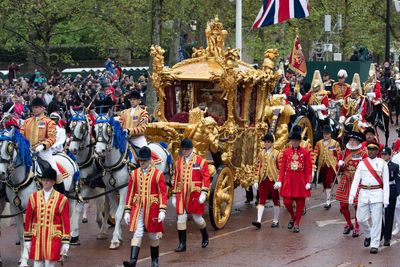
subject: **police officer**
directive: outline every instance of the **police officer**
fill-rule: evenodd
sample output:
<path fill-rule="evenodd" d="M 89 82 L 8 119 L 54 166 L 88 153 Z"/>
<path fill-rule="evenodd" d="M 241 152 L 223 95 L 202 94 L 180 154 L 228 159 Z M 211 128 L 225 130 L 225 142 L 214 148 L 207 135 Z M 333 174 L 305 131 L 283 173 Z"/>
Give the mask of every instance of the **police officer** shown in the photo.
<path fill-rule="evenodd" d="M 387 163 L 389 171 L 389 183 L 390 187 L 389 204 L 385 209 L 385 216 L 383 229 L 384 235 L 384 246 L 390 246 L 390 242 L 392 234 L 393 223 L 394 219 L 394 215 L 398 193 L 395 185 L 400 183 L 399 170 L 399 165 L 391 161 L 391 156 L 392 152 L 389 147 L 384 147 L 381 152 L 382 159 L 384 159 Z"/>

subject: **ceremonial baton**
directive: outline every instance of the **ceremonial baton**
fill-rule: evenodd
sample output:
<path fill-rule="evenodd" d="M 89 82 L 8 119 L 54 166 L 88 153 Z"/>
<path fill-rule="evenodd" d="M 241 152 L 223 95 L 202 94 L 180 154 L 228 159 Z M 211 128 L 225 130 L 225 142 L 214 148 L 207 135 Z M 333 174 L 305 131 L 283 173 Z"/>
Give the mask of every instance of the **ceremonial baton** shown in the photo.
<path fill-rule="evenodd" d="M 342 166 L 338 166 L 338 171 L 337 171 L 334 179 L 331 185 L 331 192 L 334 192 L 334 190 L 333 190 L 337 180 L 338 180 L 338 178 L 342 173 L 342 171 L 341 170 L 344 165 L 344 163 Z M 345 153 L 346 149 L 347 148 L 345 148 L 342 153 L 342 158 L 344 158 Z M 333 193 L 332 193 L 332 195 L 337 195 Z"/>
<path fill-rule="evenodd" d="M 4 113 L 3 117 L 0 121 L 0 125 L 2 123 L 4 119 L 10 115 L 11 115 L 11 111 L 12 111 L 15 105 L 15 103 L 8 109 L 10 110 L 6 110 L 8 111 Z"/>

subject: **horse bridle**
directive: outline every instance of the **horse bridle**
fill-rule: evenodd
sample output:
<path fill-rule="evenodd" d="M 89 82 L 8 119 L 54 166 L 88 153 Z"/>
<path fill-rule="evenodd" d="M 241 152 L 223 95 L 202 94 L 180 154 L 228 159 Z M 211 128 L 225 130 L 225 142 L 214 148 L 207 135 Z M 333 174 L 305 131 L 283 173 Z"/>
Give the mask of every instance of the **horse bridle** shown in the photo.
<path fill-rule="evenodd" d="M 79 151 L 83 151 L 81 150 L 85 149 L 85 145 L 82 143 L 89 133 L 88 121 L 87 120 L 84 116 L 79 115 L 71 118 L 71 123 L 72 127 L 70 127 L 71 131 L 72 139 L 69 141 L 75 141 L 79 143 Z M 82 127 L 81 125 L 80 133 L 82 133 L 82 137 L 80 138 L 75 135 L 75 129 L 78 124 L 78 122 L 82 122 Z"/>
<path fill-rule="evenodd" d="M 8 174 L 15 168 L 19 167 L 21 165 L 14 166 L 15 162 L 16 164 L 17 159 L 13 160 L 14 149 L 17 149 L 14 142 L 11 138 L 7 136 L 1 135 L 0 138 L 0 149 L 3 144 L 3 142 L 8 142 L 6 150 L 6 152 L 9 157 L 9 159 L 5 159 L 1 154 L 1 150 L 0 153 L 0 163 L 4 163 L 8 165 L 7 170 Z"/>
<path fill-rule="evenodd" d="M 96 142 L 102 143 L 106 144 L 107 150 L 110 151 L 111 149 L 112 137 L 113 133 L 113 129 L 111 125 L 109 124 L 109 120 L 105 118 L 101 118 L 103 119 L 96 120 L 96 125 L 98 125 L 98 133 L 96 133 Z M 105 123 L 107 125 L 106 128 L 105 132 L 104 134 L 103 127 Z"/>

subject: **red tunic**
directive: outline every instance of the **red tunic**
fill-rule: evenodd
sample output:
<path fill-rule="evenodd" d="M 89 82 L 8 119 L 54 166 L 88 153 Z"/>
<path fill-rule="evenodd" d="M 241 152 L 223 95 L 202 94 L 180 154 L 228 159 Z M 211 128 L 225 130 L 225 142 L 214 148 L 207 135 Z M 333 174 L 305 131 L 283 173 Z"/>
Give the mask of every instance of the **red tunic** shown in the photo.
<path fill-rule="evenodd" d="M 398 138 L 393 145 L 393 155 L 398 153 L 400 149 L 400 138 Z"/>
<path fill-rule="evenodd" d="M 166 210 L 167 206 L 167 194 L 165 178 L 164 174 L 159 170 L 154 167 L 150 167 L 146 175 L 140 168 L 136 169 L 131 173 L 128 186 L 128 190 L 126 200 L 126 206 L 125 210 L 131 211 L 131 216 L 130 231 L 134 232 L 136 228 L 140 210 L 143 209 L 143 215 L 145 227 L 149 233 L 163 232 L 163 223 L 158 221 L 158 217 L 160 210 Z"/>
<path fill-rule="evenodd" d="M 315 92 L 309 91 L 303 96 L 301 100 L 305 103 L 310 105 L 314 105 L 323 104 L 326 108 L 325 110 L 321 110 L 321 113 L 324 115 L 328 115 L 329 100 L 328 93 L 324 94 L 321 92 L 313 93 Z M 314 96 L 317 99 L 312 102 L 321 102 L 319 103 L 310 103 L 310 99 Z"/>
<path fill-rule="evenodd" d="M 210 175 L 208 165 L 205 159 L 193 153 L 186 164 L 184 157 L 180 157 L 175 164 L 174 179 L 173 183 L 174 187 L 173 191 L 176 195 L 176 210 L 177 214 L 183 214 L 185 211 L 189 214 L 197 214 L 201 215 L 204 214 L 205 203 L 201 204 L 199 202 L 201 191 L 208 193 L 210 182 Z"/>
<path fill-rule="evenodd" d="M 349 95 L 344 98 L 344 100 L 340 114 L 341 116 L 345 116 L 346 119 L 353 115 L 360 113 L 361 117 L 362 117 L 362 121 L 365 122 L 365 119 L 367 111 L 367 104 L 365 96 L 361 96 L 357 99 L 357 103 L 354 108 L 350 103 L 352 102 L 352 99 L 350 95 Z"/>
<path fill-rule="evenodd" d="M 298 149 L 294 149 L 290 147 L 284 150 L 282 155 L 279 178 L 279 181 L 282 182 L 282 187 L 279 194 L 283 197 L 290 197 L 288 198 L 296 197 L 301 198 L 310 197 L 311 194 L 310 191 L 305 188 L 307 183 L 311 183 L 312 177 L 312 162 L 310 150 L 300 147 Z"/>
<path fill-rule="evenodd" d="M 350 89 L 350 85 L 346 83 L 341 83 L 337 82 L 333 84 L 332 88 L 331 99 L 336 101 L 342 99 L 343 99 L 351 93 Z"/>
<path fill-rule="evenodd" d="M 43 190 L 41 190 L 32 194 L 29 199 L 26 214 L 24 232 L 25 241 L 31 241 L 31 247 L 29 257 L 32 260 L 44 261 L 43 260 L 56 261 L 60 260 L 61 243 L 69 243 L 70 226 L 69 213 L 69 204 L 67 199 L 65 196 L 54 190 L 52 192 L 46 204 Z"/>
<path fill-rule="evenodd" d="M 349 194 L 351 186 L 356 169 L 358 165 L 361 160 L 368 157 L 368 154 L 365 148 L 362 147 L 356 150 L 352 150 L 346 149 L 344 156 L 344 170 L 342 175 L 340 179 L 338 187 L 336 191 L 336 199 L 341 202 L 348 203 Z M 357 195 L 354 199 L 354 204 L 357 204 L 358 200 L 358 192 Z"/>

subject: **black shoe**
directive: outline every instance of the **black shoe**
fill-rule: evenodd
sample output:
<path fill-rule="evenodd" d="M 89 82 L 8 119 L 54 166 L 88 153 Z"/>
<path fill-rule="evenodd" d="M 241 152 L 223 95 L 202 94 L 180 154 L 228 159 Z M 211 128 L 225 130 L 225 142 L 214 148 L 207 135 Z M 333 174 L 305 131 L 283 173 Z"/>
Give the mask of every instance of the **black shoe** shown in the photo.
<path fill-rule="evenodd" d="M 251 204 L 252 200 L 247 200 L 243 203 L 247 204 Z"/>
<path fill-rule="evenodd" d="M 300 231 L 299 226 L 294 226 L 293 231 L 293 233 L 299 233 Z"/>
<path fill-rule="evenodd" d="M 88 223 L 88 219 L 87 218 L 83 218 L 82 221 L 82 223 Z"/>
<path fill-rule="evenodd" d="M 56 184 L 53 186 L 55 190 L 64 195 L 65 195 L 66 191 L 65 190 L 64 182 L 59 183 L 61 184 Z"/>
<path fill-rule="evenodd" d="M 344 235 L 348 235 L 351 231 L 352 230 L 354 229 L 353 225 L 346 225 L 344 228 L 343 233 Z"/>
<path fill-rule="evenodd" d="M 155 247 L 150 246 L 152 247 L 150 247 L 151 253 L 151 267 L 159 267 L 158 259 L 159 257 L 159 246 Z"/>
<path fill-rule="evenodd" d="M 293 228 L 294 226 L 294 222 L 295 222 L 292 218 L 289 222 L 287 227 L 289 230 Z"/>
<path fill-rule="evenodd" d="M 369 247 L 371 242 L 371 238 L 365 238 L 364 243 L 364 247 Z"/>
<path fill-rule="evenodd" d="M 140 247 L 136 246 L 131 246 L 131 256 L 130 261 L 123 261 L 123 263 L 124 267 L 135 267 L 138 259 L 138 255 L 140 250 Z"/>
<path fill-rule="evenodd" d="M 178 230 L 179 245 L 178 246 L 175 250 L 175 252 L 181 252 L 186 251 L 186 230 Z"/>
<path fill-rule="evenodd" d="M 331 204 L 325 204 L 324 207 L 327 211 L 328 210 L 331 208 Z"/>
<path fill-rule="evenodd" d="M 205 226 L 203 229 L 200 229 L 202 236 L 202 248 L 206 248 L 208 246 L 209 242 L 209 238 L 208 234 L 207 229 Z"/>
<path fill-rule="evenodd" d="M 256 227 L 258 229 L 262 228 L 261 227 L 261 223 L 259 222 L 252 222 L 252 225 Z"/>
<path fill-rule="evenodd" d="M 370 254 L 377 254 L 378 252 L 378 248 L 372 247 L 370 250 Z"/>
<path fill-rule="evenodd" d="M 271 227 L 272 228 L 279 228 L 279 222 L 272 222 Z"/>
<path fill-rule="evenodd" d="M 386 246 L 390 246 L 390 240 L 384 240 L 384 244 L 382 245 Z"/>
<path fill-rule="evenodd" d="M 80 245 L 80 243 L 79 236 L 75 236 L 77 237 L 71 237 L 70 240 L 70 245 Z"/>

